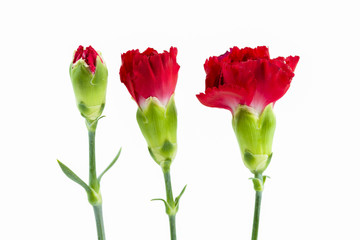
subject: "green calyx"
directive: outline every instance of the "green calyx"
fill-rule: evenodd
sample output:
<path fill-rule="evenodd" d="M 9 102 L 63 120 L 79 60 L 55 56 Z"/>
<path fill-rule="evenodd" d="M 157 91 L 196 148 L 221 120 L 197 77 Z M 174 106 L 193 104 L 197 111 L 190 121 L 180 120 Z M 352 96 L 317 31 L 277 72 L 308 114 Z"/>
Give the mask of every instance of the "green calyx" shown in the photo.
<path fill-rule="evenodd" d="M 99 55 L 96 60 L 96 68 L 95 73 L 91 72 L 88 66 L 83 59 L 78 60 L 75 64 L 71 64 L 69 70 L 78 108 L 82 116 L 88 120 L 92 121 L 97 119 L 101 115 L 105 105 L 107 83 L 108 71 L 106 66 L 101 60 Z"/>
<path fill-rule="evenodd" d="M 233 116 L 232 123 L 240 148 L 245 166 L 253 173 L 255 174 L 264 172 L 271 160 L 272 154 L 272 145 L 276 124 L 276 119 L 273 110 L 272 104 L 269 104 L 259 116 L 255 111 L 255 110 L 245 105 L 240 105 L 236 110 Z"/>
<path fill-rule="evenodd" d="M 141 131 L 147 142 L 150 154 L 155 161 L 157 163 L 164 169 L 170 168 L 172 161 L 175 157 L 177 150 L 177 113 L 173 95 L 165 107 L 159 102 L 157 98 L 149 97 L 146 101 L 146 105 L 143 109 L 139 108 L 137 112 L 137 121 L 141 130 Z"/>

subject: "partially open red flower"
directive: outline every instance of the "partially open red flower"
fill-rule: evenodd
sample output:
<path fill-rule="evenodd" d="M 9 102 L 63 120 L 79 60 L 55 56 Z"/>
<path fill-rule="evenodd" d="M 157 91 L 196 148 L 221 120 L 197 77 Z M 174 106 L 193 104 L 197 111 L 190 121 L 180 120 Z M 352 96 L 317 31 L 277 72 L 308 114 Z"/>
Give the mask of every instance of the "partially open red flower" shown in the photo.
<path fill-rule="evenodd" d="M 140 107 L 144 106 L 145 100 L 150 97 L 156 97 L 165 107 L 173 94 L 176 86 L 179 68 L 181 67 L 176 63 L 177 48 L 171 47 L 169 52 L 165 51 L 159 54 L 156 50 L 149 48 L 142 53 L 137 50 L 131 50 L 121 55 L 122 63 L 120 70 L 120 76 L 121 82 L 125 84 L 128 90 L 139 106 Z"/>
<path fill-rule="evenodd" d="M 78 60 L 82 59 L 88 64 L 89 68 L 92 73 L 95 73 L 96 67 L 96 59 L 98 55 L 102 61 L 101 57 L 99 55 L 96 51 L 95 49 L 90 46 L 88 46 L 84 51 L 84 48 L 81 44 L 76 51 L 74 55 L 73 64 L 77 62 Z"/>
<path fill-rule="evenodd" d="M 268 48 L 263 46 L 252 49 L 247 47 L 242 49 L 234 47 L 224 54 L 218 57 L 211 57 L 205 62 L 204 67 L 206 74 L 206 88 L 205 93 L 198 94 L 197 97 L 201 103 L 207 106 L 228 109 L 233 113 L 239 104 L 253 107 L 257 112 L 261 113 L 268 104 L 274 103 L 286 93 L 294 76 L 294 71 L 299 60 L 298 56 L 290 56 L 286 58 L 280 57 L 274 59 L 270 59 Z"/>

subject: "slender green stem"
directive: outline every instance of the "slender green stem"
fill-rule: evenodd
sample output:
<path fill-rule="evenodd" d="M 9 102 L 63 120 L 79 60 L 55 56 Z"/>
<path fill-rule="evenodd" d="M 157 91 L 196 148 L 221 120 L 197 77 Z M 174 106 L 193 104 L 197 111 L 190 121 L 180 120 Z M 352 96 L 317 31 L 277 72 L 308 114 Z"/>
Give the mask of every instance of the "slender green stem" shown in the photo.
<path fill-rule="evenodd" d="M 163 169 L 165 184 L 166 190 L 167 202 L 172 209 L 175 209 L 175 202 L 174 202 L 172 190 L 170 173 L 170 169 Z M 176 230 L 175 219 L 176 211 L 175 213 L 171 213 L 167 212 L 167 213 L 169 217 L 170 230 L 171 240 L 176 240 Z"/>
<path fill-rule="evenodd" d="M 171 240 L 176 240 L 176 228 L 175 215 L 169 215 L 170 230 Z"/>
<path fill-rule="evenodd" d="M 262 195 L 262 191 L 256 191 L 255 207 L 254 211 L 253 226 L 252 232 L 252 236 L 251 240 L 257 240 L 258 238 L 258 233 L 260 216 L 260 212 Z M 263 181 L 262 176 L 261 174 L 255 174 L 255 178 L 258 178 L 261 182 Z"/>
<path fill-rule="evenodd" d="M 99 205 L 95 205 L 93 206 L 96 222 L 97 232 L 98 236 L 98 240 L 105 240 L 105 235 L 104 224 L 102 210 L 102 206 L 100 203 Z"/>
<path fill-rule="evenodd" d="M 171 179 L 170 174 L 170 170 L 165 170 L 164 172 L 163 170 L 165 183 L 166 191 L 167 201 L 170 206 L 174 205 L 174 202 L 172 190 Z"/>
<path fill-rule="evenodd" d="M 88 131 L 89 143 L 89 186 L 95 190 L 97 193 L 99 190 L 99 184 L 97 178 L 96 168 L 95 153 L 95 128 L 94 130 L 90 130 Z"/>
<path fill-rule="evenodd" d="M 95 194 L 95 200 L 93 195 L 92 194 L 90 199 L 89 197 L 89 201 L 93 206 L 95 216 L 98 238 L 98 240 L 105 240 L 105 234 L 103 218 L 102 209 L 101 199 L 100 188 L 99 182 L 97 178 L 96 168 L 95 151 L 95 135 L 97 122 L 93 123 L 95 124 L 89 125 L 92 127 L 88 127 L 89 147 L 89 187 L 94 190 Z"/>

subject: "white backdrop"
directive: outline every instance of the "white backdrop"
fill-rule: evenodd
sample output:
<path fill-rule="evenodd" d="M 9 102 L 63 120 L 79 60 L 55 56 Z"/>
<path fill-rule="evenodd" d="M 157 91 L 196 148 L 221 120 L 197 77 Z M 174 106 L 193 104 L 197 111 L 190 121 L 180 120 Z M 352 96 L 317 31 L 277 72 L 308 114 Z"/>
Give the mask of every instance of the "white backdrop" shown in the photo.
<path fill-rule="evenodd" d="M 124 148 L 118 162 L 102 179 L 103 207 L 107 239 L 169 239 L 168 221 L 163 204 L 149 201 L 153 198 L 166 196 L 161 170 L 148 154 L 146 143 L 137 125 L 135 117 L 137 107 L 119 78 L 120 54 L 130 49 L 144 50 L 149 46 L 161 51 L 173 46 L 178 48 L 178 62 L 181 66 L 176 91 L 176 102 L 178 110 L 178 154 L 172 166 L 172 182 L 175 196 L 186 183 L 188 187 L 182 198 L 177 218 L 178 240 L 207 239 L 250 239 L 255 194 L 250 180 L 251 174 L 243 165 L 235 136 L 232 129 L 230 112 L 201 105 L 194 95 L 205 89 L 205 75 L 203 64 L 209 56 L 220 55 L 233 46 L 244 47 L 269 46 L 271 57 L 294 55 L 301 57 L 288 93 L 275 106 L 277 121 L 273 150 L 273 160 L 266 172 L 272 178 L 265 184 L 259 234 L 259 240 L 348 239 L 360 239 L 359 227 L 360 199 L 358 182 L 359 154 L 359 91 L 360 47 L 358 7 L 354 1 L 251 1 L 43 1 L 1 1 L 0 6 L 1 55 L 0 96 L 1 111 L 0 124 L 0 239 L 17 239 L 61 240 L 96 239 L 95 219 L 84 190 L 64 176 L 56 162 L 57 157 L 86 181 L 88 168 L 87 133 L 84 121 L 77 110 L 68 71 L 73 52 L 80 44 L 100 50 L 109 70 L 107 101 L 104 113 L 107 117 L 99 121 L 97 132 L 97 157 L 98 171 L 102 170 L 113 158 L 120 146 Z"/>

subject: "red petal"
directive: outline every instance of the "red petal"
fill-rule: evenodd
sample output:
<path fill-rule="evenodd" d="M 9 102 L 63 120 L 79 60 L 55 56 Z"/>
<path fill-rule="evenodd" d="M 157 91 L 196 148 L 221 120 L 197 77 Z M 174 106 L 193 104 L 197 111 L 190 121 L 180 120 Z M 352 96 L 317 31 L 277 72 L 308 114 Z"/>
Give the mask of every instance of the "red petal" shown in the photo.
<path fill-rule="evenodd" d="M 88 65 L 92 73 L 95 73 L 96 67 L 96 59 L 98 55 L 98 54 L 95 49 L 90 46 L 89 46 L 84 50 L 83 46 L 80 45 L 74 55 L 73 64 L 79 60 L 80 59 L 84 59 L 84 60 Z M 100 56 L 101 62 L 102 60 Z"/>
<path fill-rule="evenodd" d="M 298 56 L 294 57 L 290 56 L 286 58 L 281 57 L 271 60 L 269 54 L 268 48 L 264 46 L 253 48 L 245 48 L 241 49 L 234 47 L 224 54 L 218 57 L 211 57 L 205 62 L 204 66 L 206 73 L 206 93 L 197 95 L 198 99 L 205 105 L 213 107 L 218 107 L 232 110 L 239 104 L 245 104 L 256 109 L 260 113 L 270 103 L 274 103 L 285 94 L 289 87 L 292 79 L 294 75 L 294 71 L 299 60 Z"/>
<path fill-rule="evenodd" d="M 122 63 L 120 70 L 120 78 L 122 83 L 124 83 L 132 97 L 138 102 L 137 97 L 135 91 L 132 80 L 133 78 L 133 73 L 134 57 L 136 54 L 140 54 L 138 50 L 131 50 L 121 55 Z"/>
<path fill-rule="evenodd" d="M 158 82 L 159 78 L 154 74 L 150 61 L 153 61 L 154 67 L 159 73 L 162 66 L 160 59 L 161 58 L 157 55 L 148 58 L 147 56 L 143 55 L 136 55 L 134 59 L 134 77 L 132 80 L 134 87 L 134 89 L 137 95 L 143 99 L 136 99 L 139 105 L 141 105 L 141 102 L 151 96 L 158 96 L 157 88 L 159 84 Z"/>
<path fill-rule="evenodd" d="M 244 104 L 249 105 L 253 98 L 256 89 L 255 70 L 258 65 L 258 61 L 249 61 L 245 62 L 238 62 L 230 64 L 224 64 L 222 68 L 223 82 L 221 85 L 234 85 L 242 89 L 246 89 L 243 96 Z"/>
<path fill-rule="evenodd" d="M 138 104 L 139 106 L 149 97 L 157 97 L 165 106 L 173 93 L 174 93 L 177 81 L 179 66 L 176 62 L 177 48 L 170 48 L 170 52 L 164 51 L 164 53 L 158 54 L 155 50 L 148 48 L 145 52 L 140 54 L 138 50 L 129 51 L 121 56 L 123 61 L 120 71 L 120 76 L 121 80 L 126 86 L 131 94 Z"/>
<path fill-rule="evenodd" d="M 290 86 L 291 81 L 294 75 L 290 68 L 282 61 L 278 59 L 274 59 L 272 60 L 260 60 L 259 64 L 255 72 L 256 84 L 256 89 L 253 100 L 250 105 L 252 107 L 256 109 L 261 112 L 269 103 L 274 103 L 284 95 L 287 91 Z"/>
<path fill-rule="evenodd" d="M 269 59 L 269 53 L 268 48 L 264 46 L 261 46 L 253 49 L 251 48 L 246 48 L 240 49 L 237 47 L 232 48 L 224 54 L 218 57 L 211 57 L 205 62 L 204 67 L 206 74 L 206 88 L 216 87 L 225 83 L 229 83 L 223 79 L 222 66 L 225 64 L 241 63 L 245 62 L 249 60 L 262 59 Z"/>
<path fill-rule="evenodd" d="M 236 47 L 231 48 L 230 50 L 230 54 L 228 55 L 228 59 L 232 62 L 242 62 L 250 60 L 263 59 L 270 59 L 268 48 L 265 46 L 260 46 L 253 49 L 253 48 L 246 47 L 241 49 L 235 46 Z"/>
<path fill-rule="evenodd" d="M 86 63 L 88 64 L 90 69 L 92 73 L 95 73 L 96 67 L 96 59 L 98 55 L 98 54 L 95 50 L 95 49 L 90 46 L 89 46 L 85 49 L 84 54 L 86 56 L 82 57 L 84 58 Z"/>
<path fill-rule="evenodd" d="M 233 113 L 239 104 L 245 104 L 245 100 L 244 97 L 246 94 L 246 89 L 243 89 L 237 86 L 225 85 L 217 87 L 206 89 L 205 93 L 201 93 L 197 95 L 198 100 L 204 105 L 210 107 L 222 108 L 230 110 Z"/>
<path fill-rule="evenodd" d="M 300 58 L 299 56 L 290 56 L 286 58 L 285 61 L 286 63 L 292 70 L 294 72 L 298 62 Z"/>
<path fill-rule="evenodd" d="M 147 48 L 143 53 L 140 54 L 144 55 L 149 56 L 157 55 L 158 53 L 155 49 L 151 48 Z"/>
<path fill-rule="evenodd" d="M 211 57 L 205 62 L 204 67 L 206 73 L 206 77 L 205 84 L 206 88 L 210 88 L 219 86 L 220 81 L 221 69 L 221 65 L 219 59 L 218 61 L 218 57 Z"/>
<path fill-rule="evenodd" d="M 84 50 L 82 45 L 80 45 L 77 49 L 74 55 L 73 64 L 78 61 L 78 60 L 82 58 L 82 55 Z"/>
<path fill-rule="evenodd" d="M 279 60 L 273 63 L 276 64 L 280 67 L 283 68 L 284 68 L 284 63 L 289 67 L 292 72 L 294 72 L 298 62 L 300 58 L 299 57 L 300 56 L 290 56 L 286 58 L 282 57 L 279 57 L 272 60 Z"/>

